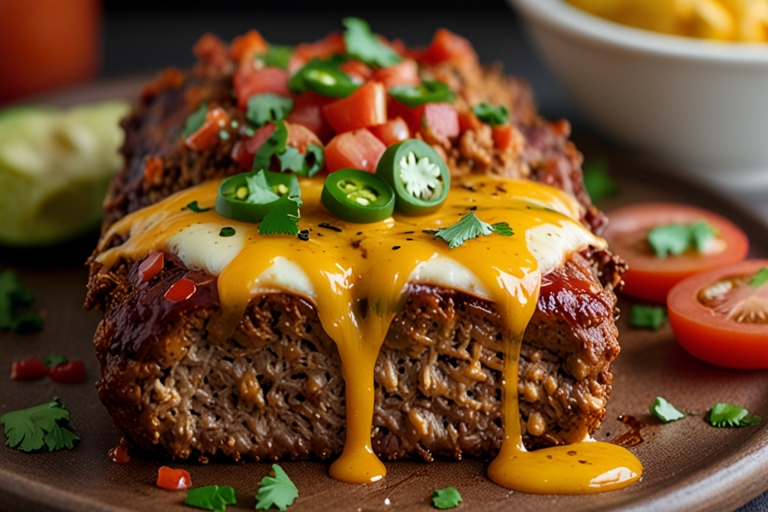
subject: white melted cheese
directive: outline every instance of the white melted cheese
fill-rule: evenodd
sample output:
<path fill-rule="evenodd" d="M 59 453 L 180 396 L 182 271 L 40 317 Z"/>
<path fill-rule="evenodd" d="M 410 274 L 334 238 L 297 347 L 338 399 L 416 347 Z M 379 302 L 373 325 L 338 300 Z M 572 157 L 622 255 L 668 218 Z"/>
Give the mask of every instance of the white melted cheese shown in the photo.
<path fill-rule="evenodd" d="M 246 236 L 240 232 L 236 232 L 233 236 L 225 237 L 220 236 L 220 231 L 223 226 L 219 223 L 194 224 L 167 239 L 166 246 L 168 251 L 177 255 L 188 269 L 202 269 L 212 275 L 219 275 L 225 267 L 229 265 L 242 250 L 245 246 Z"/>

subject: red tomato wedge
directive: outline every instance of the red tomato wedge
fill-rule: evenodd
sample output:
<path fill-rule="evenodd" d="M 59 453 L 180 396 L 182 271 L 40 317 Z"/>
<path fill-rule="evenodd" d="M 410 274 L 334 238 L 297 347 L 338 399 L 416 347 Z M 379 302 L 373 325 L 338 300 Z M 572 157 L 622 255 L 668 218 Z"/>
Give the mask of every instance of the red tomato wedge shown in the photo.
<path fill-rule="evenodd" d="M 30 358 L 30 359 L 12 362 L 11 375 L 11 380 L 19 381 L 28 380 L 38 380 L 48 375 L 49 373 L 49 368 L 37 358 Z"/>
<path fill-rule="evenodd" d="M 372 79 L 383 83 L 387 89 L 400 85 L 411 85 L 418 86 L 421 82 L 418 73 L 418 67 L 416 62 L 411 59 L 406 59 L 401 62 L 392 66 L 376 70 L 373 74 Z"/>
<path fill-rule="evenodd" d="M 387 120 L 387 91 L 383 84 L 379 82 L 371 81 L 362 86 L 346 98 L 338 100 L 323 107 L 325 118 L 337 133 L 341 133 L 384 124 Z"/>
<path fill-rule="evenodd" d="M 768 260 L 747 260 L 692 276 L 675 285 L 668 295 L 667 302 L 670 325 L 679 343 L 692 355 L 704 361 L 718 366 L 746 369 L 768 368 L 768 282 L 760 284 L 750 284 L 750 280 L 762 269 L 768 270 Z"/>
<path fill-rule="evenodd" d="M 50 379 L 59 383 L 80 383 L 86 381 L 86 374 L 84 362 L 75 360 L 77 361 L 70 361 L 53 367 L 50 371 Z"/>
<path fill-rule="evenodd" d="M 670 203 L 643 203 L 624 207 L 609 212 L 609 224 L 603 236 L 608 242 L 611 249 L 625 260 L 630 268 L 624 276 L 625 284 L 622 291 L 628 295 L 655 302 L 664 302 L 670 289 L 683 279 L 694 274 L 740 261 L 746 257 L 749 249 L 748 239 L 742 230 L 722 216 L 694 206 Z M 695 253 L 685 253 L 678 256 L 656 257 L 647 240 L 648 233 L 652 228 L 676 223 L 690 225 L 702 220 L 717 229 L 717 242 L 712 250 L 703 254 Z"/>
<path fill-rule="evenodd" d="M 322 107 L 337 100 L 336 99 L 316 94 L 312 92 L 306 92 L 294 98 L 294 106 L 286 119 L 288 122 L 305 126 L 317 135 L 321 141 L 326 142 L 332 137 L 334 133 L 333 129 L 323 116 Z"/>
<path fill-rule="evenodd" d="M 162 466 L 158 471 L 158 476 L 156 484 L 159 488 L 172 491 L 183 490 L 189 489 L 191 486 L 191 478 L 188 472 L 182 469 L 174 469 L 167 466 Z"/>
<path fill-rule="evenodd" d="M 470 42 L 466 39 L 453 33 L 446 29 L 439 29 L 435 34 L 433 40 L 427 49 L 420 56 L 420 60 L 426 64 L 435 65 L 444 62 L 449 62 L 460 65 L 465 64 L 470 64 L 477 65 L 478 59 L 476 52 Z"/>
<path fill-rule="evenodd" d="M 370 128 L 371 133 L 372 133 L 387 146 L 391 146 L 392 145 L 410 138 L 410 131 L 408 125 L 400 116 L 382 125 Z"/>
<path fill-rule="evenodd" d="M 322 146 L 322 143 L 315 133 L 303 125 L 296 123 L 291 123 L 286 121 L 284 123 L 286 127 L 287 133 L 286 145 L 297 149 L 302 153 L 306 153 L 308 145 L 315 145 Z"/>
<path fill-rule="evenodd" d="M 346 168 L 359 169 L 374 173 L 379 160 L 386 149 L 386 145 L 366 129 L 357 130 L 338 135 L 331 140 L 325 148 L 326 166 L 328 171 L 332 172 Z"/>
<path fill-rule="evenodd" d="M 252 67 L 244 67 L 237 70 L 233 77 L 233 83 L 238 102 L 238 107 L 243 110 L 247 108 L 248 101 L 250 97 L 257 94 L 270 93 L 286 97 L 291 97 L 291 92 L 288 86 L 289 75 L 287 71 L 273 67 L 266 67 L 258 70 Z"/>

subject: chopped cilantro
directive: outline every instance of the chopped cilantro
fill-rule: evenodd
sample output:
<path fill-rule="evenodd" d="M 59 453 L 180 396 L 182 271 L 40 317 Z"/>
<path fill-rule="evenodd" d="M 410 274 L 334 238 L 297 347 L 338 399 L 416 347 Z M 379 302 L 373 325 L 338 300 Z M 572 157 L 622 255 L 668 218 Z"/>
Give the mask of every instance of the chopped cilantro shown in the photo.
<path fill-rule="evenodd" d="M 259 226 L 259 234 L 264 235 L 286 234 L 293 236 L 297 235 L 299 231 L 298 226 L 300 215 L 299 209 L 301 205 L 301 201 L 297 197 L 286 194 L 270 205 L 269 210 Z"/>
<path fill-rule="evenodd" d="M 65 356 L 61 355 L 51 355 L 46 357 L 43 363 L 47 366 L 52 367 L 60 365 L 69 361 Z"/>
<path fill-rule="evenodd" d="M 708 419 L 710 424 L 715 427 L 723 428 L 736 427 L 744 427 L 759 424 L 762 419 L 758 416 L 748 417 L 749 412 L 745 409 L 728 403 L 717 403 L 709 412 Z"/>
<path fill-rule="evenodd" d="M 386 67 L 394 65 L 398 63 L 402 60 L 393 50 L 381 42 L 377 36 L 371 32 L 370 26 L 364 20 L 353 17 L 347 17 L 342 20 L 342 23 L 345 27 L 344 39 L 347 51 L 351 56 L 369 65 L 381 67 Z"/>
<path fill-rule="evenodd" d="M 288 506 L 292 505 L 294 501 L 298 496 L 298 489 L 279 465 L 273 463 L 272 468 L 275 477 L 267 475 L 259 483 L 260 486 L 256 495 L 257 504 L 256 510 L 265 510 L 274 507 L 283 512 Z"/>
<path fill-rule="evenodd" d="M 246 115 L 247 119 L 256 126 L 260 127 L 268 123 L 274 123 L 285 119 L 293 108 L 294 103 L 292 99 L 283 97 L 272 93 L 264 93 L 251 96 L 248 100 Z"/>
<path fill-rule="evenodd" d="M 212 486 L 202 487 L 189 490 L 184 504 L 192 507 L 219 512 L 225 512 L 227 505 L 236 505 L 236 500 L 235 493 L 233 488 L 229 486 L 218 486 L 214 485 Z"/>
<path fill-rule="evenodd" d="M 768 281 L 768 268 L 762 267 L 756 274 L 752 276 L 748 282 L 749 286 L 756 288 L 758 288 Z"/>
<path fill-rule="evenodd" d="M 203 124 L 208 111 L 208 102 L 202 102 L 196 110 L 187 117 L 182 133 L 182 137 L 188 137 L 198 130 Z"/>
<path fill-rule="evenodd" d="M 28 332 L 41 330 L 43 325 L 43 319 L 33 312 L 21 311 L 19 309 L 30 305 L 35 299 L 34 294 L 27 288 L 21 285 L 18 280 L 16 275 L 12 270 L 8 269 L 0 274 L 0 331 L 5 330 L 12 330 L 16 332 Z"/>
<path fill-rule="evenodd" d="M 288 145 L 283 153 L 278 155 L 281 172 L 290 171 L 302 177 L 313 177 L 325 164 L 325 156 L 324 149 L 320 146 L 313 144 L 307 146 L 306 153 L 302 154 L 295 148 Z"/>
<path fill-rule="evenodd" d="M 453 487 L 446 487 L 446 488 L 432 491 L 432 501 L 435 507 L 439 509 L 449 509 L 457 507 L 459 503 L 463 501 L 459 492 Z"/>
<path fill-rule="evenodd" d="M 491 224 L 482 221 L 475 215 L 474 211 L 471 211 L 465 215 L 455 224 L 447 228 L 440 228 L 434 234 L 435 238 L 441 238 L 449 243 L 449 248 L 452 249 L 462 245 L 465 241 L 479 237 L 481 235 L 488 235 L 495 233 L 505 236 L 511 236 L 514 234 L 512 230 L 506 222 Z"/>
<path fill-rule="evenodd" d="M 666 423 L 678 420 L 685 417 L 685 413 L 681 412 L 665 399 L 661 397 L 657 397 L 654 402 L 649 411 L 660 420 Z"/>
<path fill-rule="evenodd" d="M 0 424 L 4 424 L 4 431 L 7 438 L 6 445 L 27 452 L 37 451 L 46 446 L 49 452 L 64 449 L 72 449 L 79 437 L 69 430 L 69 412 L 56 396 L 51 402 L 27 409 L 9 412 L 0 416 Z"/>
<path fill-rule="evenodd" d="M 483 122 L 492 126 L 497 126 L 505 124 L 509 121 L 509 109 L 503 105 L 495 106 L 487 102 L 483 102 L 472 108 L 473 113 Z"/>
<path fill-rule="evenodd" d="M 614 196 L 619 192 L 619 188 L 613 179 L 608 176 L 608 161 L 604 158 L 598 158 L 585 163 L 583 167 L 583 177 L 584 185 L 592 201 L 595 202 L 608 197 Z"/>
<path fill-rule="evenodd" d="M 210 207 L 206 208 L 202 208 L 198 205 L 198 201 L 193 201 L 186 206 L 186 208 L 196 213 L 200 213 L 208 211 L 211 209 Z"/>
<path fill-rule="evenodd" d="M 252 170 L 254 171 L 265 170 L 269 170 L 271 166 L 272 156 L 277 155 L 285 151 L 287 139 L 287 128 L 284 122 L 281 121 L 275 124 L 275 131 L 262 145 L 256 153 Z"/>
<path fill-rule="evenodd" d="M 716 235 L 716 229 L 704 221 L 699 221 L 690 225 L 685 225 L 677 223 L 655 227 L 648 232 L 647 239 L 658 258 L 664 258 L 668 255 L 679 255 L 690 249 L 694 249 L 700 253 L 704 251 L 707 245 Z"/>
<path fill-rule="evenodd" d="M 230 227 L 222 227 L 220 231 L 219 236 L 222 237 L 230 237 L 235 235 L 236 234 L 236 230 L 234 228 Z"/>
<path fill-rule="evenodd" d="M 269 44 L 269 51 L 259 56 L 265 66 L 277 67 L 282 69 L 286 69 L 291 56 L 293 52 L 293 48 L 289 46 Z"/>
<path fill-rule="evenodd" d="M 629 325 L 633 327 L 657 330 L 667 321 L 667 316 L 666 309 L 662 306 L 648 306 L 636 304 L 632 306 L 630 313 Z"/>

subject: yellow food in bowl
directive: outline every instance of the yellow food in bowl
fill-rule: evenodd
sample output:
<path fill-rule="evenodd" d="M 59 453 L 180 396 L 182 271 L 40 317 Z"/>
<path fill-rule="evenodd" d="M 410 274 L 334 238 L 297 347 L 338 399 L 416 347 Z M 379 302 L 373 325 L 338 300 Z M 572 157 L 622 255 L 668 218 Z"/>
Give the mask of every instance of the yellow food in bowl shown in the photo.
<path fill-rule="evenodd" d="M 597 16 L 633 27 L 664 33 L 690 37 L 739 42 L 768 42 L 768 0 L 565 0 L 570 4 Z"/>

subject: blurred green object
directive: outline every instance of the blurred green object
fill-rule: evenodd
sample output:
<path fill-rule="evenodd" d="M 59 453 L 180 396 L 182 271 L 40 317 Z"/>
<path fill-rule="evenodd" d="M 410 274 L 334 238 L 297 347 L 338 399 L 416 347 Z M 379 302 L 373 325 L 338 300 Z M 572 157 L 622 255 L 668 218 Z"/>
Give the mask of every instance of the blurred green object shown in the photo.
<path fill-rule="evenodd" d="M 98 225 L 103 215 L 103 201 L 109 182 L 121 165 L 118 149 L 122 143 L 124 136 L 118 122 L 129 111 L 129 104 L 122 102 L 105 102 L 61 110 L 48 107 L 18 107 L 0 111 L 0 223 L 0 245 L 33 247 L 56 244 L 77 236 Z"/>

